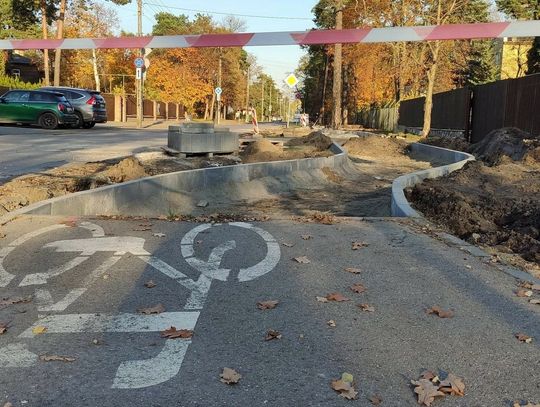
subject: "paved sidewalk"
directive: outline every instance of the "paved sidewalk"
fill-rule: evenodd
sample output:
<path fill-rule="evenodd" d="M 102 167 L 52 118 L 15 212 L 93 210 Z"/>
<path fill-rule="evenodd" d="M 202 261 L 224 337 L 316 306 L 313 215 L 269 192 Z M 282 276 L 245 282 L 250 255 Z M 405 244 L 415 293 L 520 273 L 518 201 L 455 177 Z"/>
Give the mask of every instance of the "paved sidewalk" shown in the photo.
<path fill-rule="evenodd" d="M 511 406 L 515 399 L 540 403 L 540 307 L 514 295 L 517 280 L 485 262 L 407 225 L 407 221 L 373 219 L 345 220 L 334 225 L 280 221 L 246 224 L 206 225 L 158 220 L 118 220 L 23 217 L 4 226 L 6 237 L 0 240 L 0 299 L 33 296 L 30 302 L 0 307 L 0 322 L 10 322 L 7 332 L 0 336 L 0 404 L 40 406 L 372 406 L 367 397 L 377 393 L 383 400 L 382 406 L 418 406 L 410 381 L 418 378 L 423 369 L 442 370 L 464 378 L 465 397 L 448 396 L 435 401 L 434 406 Z M 330 388 L 330 381 L 345 372 L 353 374 L 359 399 L 347 402 Z M 159 332 L 171 326 L 194 330 L 192 339 L 163 339 Z M 238 384 L 229 387 L 218 380 L 223 367 L 235 368 L 242 376 Z M 441 319 L 424 311 L 434 305 L 453 310 L 454 318 Z M 322 303 L 315 299 L 337 291 L 351 301 Z M 41 361 L 38 355 L 58 355 L 76 358 L 73 362 Z M 164 313 L 145 315 L 136 310 L 162 304 Z M 276 309 L 259 310 L 257 301 L 279 300 Z M 520 343 L 513 335 L 520 331 L 535 338 L 531 344 Z M 280 331 L 282 339 L 264 341 L 268 329 Z M 363 312 L 357 305 L 365 302 L 375 308 L 375 312 Z M 348 288 L 358 282 L 367 289 L 359 294 Z M 364 242 L 369 245 L 352 251 L 352 242 Z M 348 267 L 360 268 L 360 275 L 343 270 Z M 306 255 L 309 265 L 292 259 Z M 144 286 L 150 279 L 157 285 L 153 289 Z M 335 328 L 326 323 L 335 320 Z"/>

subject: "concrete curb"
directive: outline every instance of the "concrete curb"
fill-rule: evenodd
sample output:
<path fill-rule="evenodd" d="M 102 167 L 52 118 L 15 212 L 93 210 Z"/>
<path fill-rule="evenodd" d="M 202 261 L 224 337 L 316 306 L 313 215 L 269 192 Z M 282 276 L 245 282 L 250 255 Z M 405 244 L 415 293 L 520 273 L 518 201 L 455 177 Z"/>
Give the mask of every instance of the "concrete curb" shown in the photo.
<path fill-rule="evenodd" d="M 38 215 L 83 216 L 114 215 L 145 215 L 155 208 L 156 203 L 164 203 L 178 191 L 188 192 L 235 182 L 247 182 L 265 177 L 280 176 L 290 174 L 296 171 L 309 171 L 326 167 L 337 168 L 344 166 L 348 161 L 348 155 L 342 147 L 334 143 L 330 147 L 333 156 L 248 164 L 183 171 L 143 178 L 127 182 L 75 193 L 39 202 L 24 208 L 9 213 L 0 218 L 0 225 L 8 222 L 18 216 L 27 214 Z M 138 209 L 137 213 L 133 213 L 133 204 L 136 200 Z"/>
<path fill-rule="evenodd" d="M 406 174 L 395 179 L 392 184 L 391 215 L 395 217 L 413 217 L 418 218 L 423 216 L 413 209 L 407 200 L 404 193 L 404 189 L 415 185 L 423 181 L 424 179 L 435 178 L 446 175 L 463 167 L 469 161 L 475 160 L 474 156 L 470 154 L 458 151 L 443 148 L 420 143 L 411 143 L 411 151 L 419 155 L 449 163 L 450 164 Z"/>

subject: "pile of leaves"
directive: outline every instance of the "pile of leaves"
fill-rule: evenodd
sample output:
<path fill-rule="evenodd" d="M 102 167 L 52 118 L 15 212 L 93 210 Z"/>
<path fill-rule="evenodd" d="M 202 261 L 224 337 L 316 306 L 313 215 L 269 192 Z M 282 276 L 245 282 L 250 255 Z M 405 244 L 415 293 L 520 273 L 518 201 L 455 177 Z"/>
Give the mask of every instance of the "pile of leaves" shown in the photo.
<path fill-rule="evenodd" d="M 414 387 L 414 392 L 418 395 L 418 404 L 425 406 L 430 406 L 436 397 L 444 397 L 450 395 L 462 397 L 464 395 L 465 385 L 463 379 L 451 373 L 445 374 L 445 378 L 441 379 L 443 372 L 439 372 L 439 376 L 431 371 L 427 370 L 423 372 L 418 380 L 410 380 Z"/>

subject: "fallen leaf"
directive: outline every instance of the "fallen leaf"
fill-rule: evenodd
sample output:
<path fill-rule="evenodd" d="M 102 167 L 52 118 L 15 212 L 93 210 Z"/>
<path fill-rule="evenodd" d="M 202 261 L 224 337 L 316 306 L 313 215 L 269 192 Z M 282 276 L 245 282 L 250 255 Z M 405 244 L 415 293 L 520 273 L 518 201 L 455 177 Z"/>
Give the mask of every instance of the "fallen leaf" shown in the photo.
<path fill-rule="evenodd" d="M 420 376 L 421 376 L 422 379 L 426 379 L 431 381 L 436 378 L 438 377 L 435 373 L 429 370 L 426 370 L 422 372 Z"/>
<path fill-rule="evenodd" d="M 36 326 L 32 329 L 32 333 L 35 335 L 37 335 L 45 333 L 47 331 L 47 327 L 39 325 L 37 326 Z"/>
<path fill-rule="evenodd" d="M 257 307 L 262 310 L 273 309 L 279 304 L 279 301 L 273 300 L 269 300 L 265 301 L 257 302 Z"/>
<path fill-rule="evenodd" d="M 465 385 L 461 378 L 451 373 L 449 373 L 445 380 L 441 381 L 439 385 L 439 390 L 447 394 L 458 396 L 463 396 L 464 394 Z"/>
<path fill-rule="evenodd" d="M 8 323 L 6 323 L 0 322 L 0 335 L 5 334 L 3 333 L 7 332 L 8 327 Z"/>
<path fill-rule="evenodd" d="M 152 229 L 149 227 L 141 227 L 137 228 L 134 228 L 133 231 L 149 231 Z"/>
<path fill-rule="evenodd" d="M 346 399 L 351 400 L 355 399 L 358 393 L 359 392 L 356 392 L 351 382 L 345 381 L 341 379 L 337 380 L 333 380 L 331 383 L 331 388 L 337 392 L 338 392 L 340 396 L 344 397 Z"/>
<path fill-rule="evenodd" d="M 357 250 L 361 248 L 363 248 L 369 246 L 369 244 L 363 241 L 355 241 L 353 242 L 352 243 L 352 250 Z"/>
<path fill-rule="evenodd" d="M 452 318 L 454 315 L 453 311 L 450 310 L 446 311 L 441 308 L 438 306 L 433 306 L 425 311 L 428 314 L 435 314 L 440 318 Z"/>
<path fill-rule="evenodd" d="M 327 320 L 327 325 L 330 327 L 336 327 L 336 324 L 334 320 L 329 320 L 328 322 Z"/>
<path fill-rule="evenodd" d="M 153 233 L 153 236 L 156 237 L 161 238 L 166 236 L 166 234 L 162 233 Z"/>
<path fill-rule="evenodd" d="M 303 235 L 300 237 L 304 240 L 308 240 L 312 239 L 313 236 L 309 235 Z"/>
<path fill-rule="evenodd" d="M 325 297 L 316 296 L 316 298 L 318 302 L 327 303 L 328 301 L 329 300 Z"/>
<path fill-rule="evenodd" d="M 372 306 L 366 303 L 363 303 L 358 305 L 358 307 L 359 307 L 363 310 L 361 311 L 370 312 L 374 312 L 375 310 L 376 309 Z"/>
<path fill-rule="evenodd" d="M 525 289 L 532 289 L 534 284 L 533 282 L 529 281 L 520 281 L 517 286 Z"/>
<path fill-rule="evenodd" d="M 229 385 L 238 383 L 238 382 L 242 376 L 239 373 L 232 369 L 228 368 L 224 368 L 223 371 L 220 376 L 221 378 L 221 382 L 222 382 Z"/>
<path fill-rule="evenodd" d="M 0 302 L 0 306 L 5 306 L 22 303 L 27 303 L 31 301 L 32 299 L 31 295 L 28 297 L 19 297 L 7 298 L 3 298 Z"/>
<path fill-rule="evenodd" d="M 529 303 L 533 304 L 540 305 L 540 299 L 532 299 L 528 301 L 530 302 Z"/>
<path fill-rule="evenodd" d="M 349 267 L 344 269 L 345 271 L 353 274 L 360 274 L 361 272 L 361 270 L 362 269 Z"/>
<path fill-rule="evenodd" d="M 161 332 L 161 337 L 169 339 L 179 339 L 177 338 L 186 339 L 190 338 L 194 335 L 192 330 L 183 329 L 177 330 L 176 327 L 172 326 L 171 327 Z"/>
<path fill-rule="evenodd" d="M 156 287 L 156 284 L 152 281 L 154 280 L 150 280 L 143 285 L 148 288 L 152 288 Z"/>
<path fill-rule="evenodd" d="M 515 293 L 517 297 L 531 297 L 533 293 L 532 290 L 518 289 Z"/>
<path fill-rule="evenodd" d="M 472 269 L 472 266 L 470 265 L 466 265 L 464 266 L 468 269 Z"/>
<path fill-rule="evenodd" d="M 533 338 L 523 333 L 516 333 L 515 336 L 520 342 L 528 343 L 527 344 L 532 342 Z"/>
<path fill-rule="evenodd" d="M 382 402 L 383 400 L 381 396 L 375 394 L 375 395 L 370 396 L 368 399 L 370 401 L 372 405 L 379 406 Z"/>
<path fill-rule="evenodd" d="M 139 313 L 148 315 L 149 314 L 159 314 L 165 311 L 165 307 L 160 303 L 156 305 L 151 307 L 137 309 L 138 314 Z"/>
<path fill-rule="evenodd" d="M 53 361 L 68 362 L 72 362 L 76 360 L 76 358 L 72 357 L 56 355 L 41 355 L 40 354 L 39 359 L 46 362 Z"/>
<path fill-rule="evenodd" d="M 332 301 L 339 302 L 349 301 L 350 300 L 339 293 L 337 291 L 336 293 L 332 293 L 327 295 L 326 298 L 328 301 Z"/>
<path fill-rule="evenodd" d="M 273 330 L 269 330 L 266 334 L 265 341 L 269 341 L 275 339 L 281 339 L 282 337 L 281 333 L 279 331 Z"/>
<path fill-rule="evenodd" d="M 138 225 L 141 227 L 150 227 L 154 225 L 151 223 L 143 223 Z"/>
<path fill-rule="evenodd" d="M 353 375 L 347 372 L 343 372 L 345 373 L 342 373 L 341 380 L 345 382 L 351 383 L 352 384 L 354 380 L 354 379 Z"/>
<path fill-rule="evenodd" d="M 353 292 L 358 293 L 362 293 L 366 291 L 366 289 L 363 285 L 359 283 L 354 283 L 350 288 Z"/>
<path fill-rule="evenodd" d="M 517 401 L 515 403 L 514 401 L 513 407 L 540 407 L 540 404 L 535 404 L 530 402 L 526 402 L 526 404 L 522 404 L 521 402 Z"/>
<path fill-rule="evenodd" d="M 415 387 L 414 391 L 418 396 L 418 403 L 425 406 L 430 406 L 436 397 L 445 395 L 446 394 L 439 390 L 438 386 L 434 385 L 430 380 L 424 379 L 420 379 L 417 381 L 412 380 L 411 382 Z"/>
<path fill-rule="evenodd" d="M 294 245 L 295 244 L 283 242 L 282 245 L 288 247 L 293 247 Z"/>
<path fill-rule="evenodd" d="M 295 261 L 302 264 L 308 264 L 312 262 L 305 256 L 301 256 L 299 257 L 294 258 Z"/>
<path fill-rule="evenodd" d="M 6 402 L 3 407 L 13 407 L 13 404 L 9 402 Z"/>

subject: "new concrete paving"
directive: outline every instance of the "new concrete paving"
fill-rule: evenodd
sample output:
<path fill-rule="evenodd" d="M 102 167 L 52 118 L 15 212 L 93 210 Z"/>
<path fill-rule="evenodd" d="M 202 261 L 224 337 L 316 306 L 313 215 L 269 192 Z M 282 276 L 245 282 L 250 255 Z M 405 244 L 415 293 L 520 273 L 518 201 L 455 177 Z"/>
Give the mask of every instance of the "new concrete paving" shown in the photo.
<path fill-rule="evenodd" d="M 540 401 L 539 365 L 540 307 L 515 296 L 516 279 L 495 269 L 485 258 L 477 258 L 428 235 L 405 220 L 345 219 L 334 225 L 292 222 L 287 220 L 250 224 L 205 225 L 155 220 L 68 219 L 53 217 L 24 217 L 8 223 L 2 231 L 8 236 L 0 240 L 0 298 L 32 296 L 32 301 L 0 308 L 0 321 L 9 323 L 8 331 L 0 337 L 0 404 L 9 401 L 15 405 L 42 406 L 371 406 L 367 398 L 376 393 L 383 397 L 383 406 L 417 406 L 416 397 L 409 383 L 425 369 L 449 371 L 465 379 L 465 397 L 448 396 L 435 402 L 434 406 L 511 406 L 514 400 Z M 359 396 L 357 401 L 346 401 L 330 388 L 330 381 L 346 371 L 354 375 Z M 193 339 L 161 339 L 159 331 L 170 325 L 194 329 Z M 219 375 L 225 366 L 243 374 L 239 383 L 231 387 L 220 382 Z M 424 311 L 434 305 L 453 310 L 455 317 L 443 320 Z M 351 301 L 339 303 L 320 303 L 315 298 L 339 291 Z M 166 310 L 159 315 L 141 315 L 136 310 L 161 303 Z M 59 355 L 76 358 L 73 362 L 41 361 L 38 355 Z M 255 304 L 268 299 L 280 301 L 276 309 L 261 311 Z M 520 343 L 513 335 L 519 331 L 536 338 L 531 344 Z M 280 340 L 264 341 L 269 328 L 282 332 Z M 367 291 L 358 295 L 348 288 L 355 283 L 363 283 Z M 374 313 L 362 312 L 356 305 L 365 302 L 375 307 Z M 365 241 L 369 246 L 352 251 L 352 241 Z M 311 262 L 303 265 L 291 259 L 305 255 Z M 362 269 L 358 276 L 343 270 L 348 266 Z M 157 285 L 152 289 L 143 285 L 151 279 Z M 326 325 L 334 319 L 336 327 Z"/>

